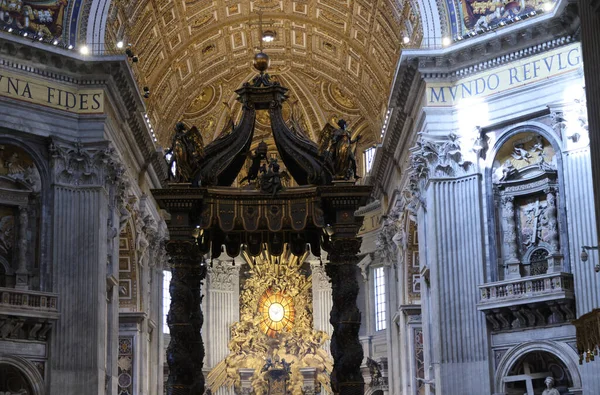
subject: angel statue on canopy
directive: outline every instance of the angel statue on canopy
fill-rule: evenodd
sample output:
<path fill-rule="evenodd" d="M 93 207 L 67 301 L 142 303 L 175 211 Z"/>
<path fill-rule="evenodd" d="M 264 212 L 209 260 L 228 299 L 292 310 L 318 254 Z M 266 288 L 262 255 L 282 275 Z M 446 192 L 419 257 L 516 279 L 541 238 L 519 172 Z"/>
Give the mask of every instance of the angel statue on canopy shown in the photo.
<path fill-rule="evenodd" d="M 195 174 L 199 169 L 199 165 L 204 155 L 204 145 L 202 136 L 200 132 L 195 126 L 186 131 L 186 127 L 181 121 L 176 125 L 171 148 L 167 151 L 166 156 L 169 163 L 171 177 L 177 182 L 188 182 L 193 180 Z"/>
<path fill-rule="evenodd" d="M 360 134 L 353 140 L 350 132 L 347 128 L 347 124 L 344 119 L 340 119 L 336 124 L 340 127 L 336 129 L 328 122 L 321 132 L 319 138 L 319 151 L 321 155 L 330 157 L 334 167 L 334 175 L 336 179 L 350 180 L 351 178 L 358 179 L 356 158 L 355 154 L 356 146 L 352 150 L 352 145 L 357 143 L 361 138 Z"/>

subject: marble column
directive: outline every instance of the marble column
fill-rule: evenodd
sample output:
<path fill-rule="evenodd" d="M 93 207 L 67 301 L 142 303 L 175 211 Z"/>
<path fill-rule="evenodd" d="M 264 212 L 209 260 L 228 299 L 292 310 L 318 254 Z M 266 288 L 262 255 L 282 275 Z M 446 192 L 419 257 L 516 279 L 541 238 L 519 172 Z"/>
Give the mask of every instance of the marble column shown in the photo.
<path fill-rule="evenodd" d="M 28 216 L 27 206 L 21 206 L 19 209 L 19 239 L 18 246 L 19 250 L 18 259 L 18 268 L 16 272 L 16 283 L 15 288 L 20 289 L 28 289 L 29 279 L 27 265 L 27 254 L 28 242 L 27 238 Z"/>
<path fill-rule="evenodd" d="M 325 271 L 325 266 L 319 261 L 311 261 L 313 293 L 313 313 L 314 329 L 316 330 L 326 332 L 331 339 L 333 329 L 329 321 L 329 318 L 332 307 L 332 291 L 330 282 Z M 330 351 L 330 339 L 323 345 L 329 353 Z"/>
<path fill-rule="evenodd" d="M 484 283 L 484 238 L 481 199 L 482 194 L 480 174 L 453 178 L 430 180 L 427 190 L 427 210 L 425 216 L 426 239 L 424 244 L 428 252 L 423 257 L 430 272 L 423 309 L 423 327 L 427 328 L 426 339 L 431 340 L 426 346 L 425 352 L 431 354 L 426 361 L 426 370 L 432 367 L 435 380 L 435 393 L 450 394 L 490 394 L 490 373 L 489 346 L 486 322 L 483 314 L 476 309 L 479 298 L 479 285 Z M 426 372 L 426 379 L 432 376 Z M 470 372 L 466 377 L 463 372 Z"/>
<path fill-rule="evenodd" d="M 167 243 L 167 251 L 171 259 L 172 277 L 170 286 L 171 300 L 170 310 L 167 319 L 171 337 L 170 343 L 167 349 L 167 361 L 169 368 L 169 376 L 167 386 L 167 395 L 202 395 L 204 391 L 204 376 L 202 371 L 204 356 L 204 346 L 201 335 L 203 316 L 201 308 L 202 299 L 201 292 L 201 282 L 206 276 L 206 267 L 201 261 L 201 255 L 194 241 L 182 240 L 172 240 Z"/>
<path fill-rule="evenodd" d="M 520 269 L 520 262 L 517 256 L 517 236 L 515 219 L 514 200 L 514 196 L 501 196 L 502 210 L 502 227 L 504 235 L 505 250 L 506 256 L 504 260 L 505 270 L 505 280 L 521 278 Z"/>
<path fill-rule="evenodd" d="M 600 12 L 598 12 L 598 5 L 596 0 L 582 0 L 578 2 L 579 15 L 581 26 L 581 35 L 582 53 L 585 64 L 590 66 L 584 68 L 586 96 L 587 96 L 587 109 L 589 124 L 589 130 L 593 185 L 595 191 L 600 190 L 600 73 L 597 72 L 597 66 L 600 61 L 600 29 L 597 28 L 600 24 Z M 600 194 L 596 193 L 594 198 L 595 206 L 596 218 L 600 218 Z M 596 237 L 600 232 L 600 221 L 596 221 Z M 598 245 L 598 239 L 588 241 L 594 245 Z"/>
<path fill-rule="evenodd" d="M 330 322 L 333 327 L 333 333 L 331 341 L 331 351 L 334 361 L 334 366 L 331 375 L 331 383 L 334 393 L 345 395 L 364 394 L 364 381 L 360 369 L 363 358 L 363 350 L 359 338 L 361 315 L 356 303 L 359 290 L 359 282 L 360 270 L 357 265 L 361 242 L 360 238 L 336 238 L 334 235 L 329 252 L 329 262 L 326 266 L 326 272 L 331 280 L 333 305 L 330 316 Z"/>
<path fill-rule="evenodd" d="M 207 346 L 207 364 L 209 368 L 213 368 L 229 354 L 230 329 L 231 325 L 239 321 L 239 315 L 240 307 L 239 303 L 240 297 L 239 291 L 240 289 L 239 278 L 240 264 L 232 265 L 231 261 L 226 261 L 214 260 L 212 267 L 208 267 L 208 283 L 206 295 L 207 313 L 207 324 L 205 328 L 206 337 L 211 339 Z M 224 388 L 220 393 L 225 393 L 227 392 Z"/>
<path fill-rule="evenodd" d="M 106 148 L 59 145 L 52 144 L 49 148 L 52 161 L 53 178 L 52 183 L 52 244 L 52 282 L 53 290 L 59 293 L 58 306 L 60 317 L 53 329 L 51 340 L 50 374 L 51 378 L 49 395 L 78 394 L 106 394 L 107 336 L 107 230 L 109 203 L 107 182 L 114 164 L 107 159 Z"/>
<path fill-rule="evenodd" d="M 545 189 L 544 192 L 546 196 L 547 205 L 546 214 L 548 222 L 548 229 L 549 233 L 548 237 L 551 250 L 548 259 L 548 268 L 547 273 L 558 273 L 563 271 L 563 256 L 560 251 L 559 238 L 559 231 L 557 217 L 557 192 L 556 188 L 551 187 Z"/>

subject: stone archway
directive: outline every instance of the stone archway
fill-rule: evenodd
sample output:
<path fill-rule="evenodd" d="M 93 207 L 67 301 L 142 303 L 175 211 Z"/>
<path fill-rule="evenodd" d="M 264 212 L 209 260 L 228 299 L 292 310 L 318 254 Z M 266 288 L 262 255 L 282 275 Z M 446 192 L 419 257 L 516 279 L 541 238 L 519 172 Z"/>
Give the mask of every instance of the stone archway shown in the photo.
<path fill-rule="evenodd" d="M 562 391 L 566 391 L 570 394 L 581 394 L 582 385 L 576 361 L 576 352 L 565 343 L 550 341 L 522 343 L 508 351 L 502 359 L 496 371 L 495 382 L 495 395 L 501 395 L 524 394 L 533 395 L 538 386 L 542 385 L 545 377 L 552 376 L 557 381 L 556 388 Z"/>
<path fill-rule="evenodd" d="M 44 380 L 38 369 L 29 361 L 21 357 L 5 356 L 0 356 L 0 386 L 0 392 L 4 391 L 10 394 L 27 395 L 42 395 L 45 393 L 44 388 Z"/>

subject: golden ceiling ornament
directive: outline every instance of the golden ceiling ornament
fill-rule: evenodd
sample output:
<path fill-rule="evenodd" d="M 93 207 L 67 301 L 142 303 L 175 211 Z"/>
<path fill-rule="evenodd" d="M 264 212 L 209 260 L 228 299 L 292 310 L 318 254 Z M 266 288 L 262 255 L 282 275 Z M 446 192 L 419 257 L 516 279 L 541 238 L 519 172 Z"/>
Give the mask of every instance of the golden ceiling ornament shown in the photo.
<path fill-rule="evenodd" d="M 114 42 L 124 34 L 141 59 L 134 71 L 136 79 L 155 92 L 148 100 L 148 106 L 160 116 L 155 125 L 160 143 L 164 145 L 171 139 L 172 125 L 182 118 L 191 97 L 197 95 L 196 87 L 208 84 L 223 92 L 235 91 L 246 79 L 239 73 L 253 68 L 247 54 L 262 45 L 256 24 L 256 9 L 264 10 L 265 27 L 276 34 L 276 39 L 267 45 L 269 56 L 274 57 L 270 70 L 281 70 L 282 77 L 287 78 L 293 75 L 307 95 L 300 96 L 295 88 L 288 86 L 296 92 L 306 113 L 310 136 L 314 139 L 323 117 L 317 108 L 322 108 L 318 94 L 310 92 L 313 80 L 339 85 L 355 105 L 351 112 L 339 107 L 340 117 L 347 119 L 352 115 L 359 115 L 371 125 L 378 125 L 378 109 L 387 103 L 395 67 L 402 45 L 403 31 L 411 35 L 411 46 L 418 46 L 422 29 L 411 2 L 381 1 L 374 7 L 356 6 L 337 0 L 308 0 L 300 2 L 284 2 L 273 0 L 255 1 L 239 6 L 225 0 L 216 0 L 208 5 L 201 2 L 186 2 L 186 7 L 170 7 L 167 12 L 156 3 L 142 0 L 135 2 L 111 3 L 106 31 L 106 43 Z M 219 120 L 221 108 L 214 106 L 204 110 Z M 379 132 L 374 128 L 368 131 L 376 141 Z"/>
<path fill-rule="evenodd" d="M 323 346 L 328 337 L 325 332 L 313 330 L 312 303 L 312 277 L 302 271 L 303 264 L 309 253 L 301 257 L 294 256 L 286 245 L 284 252 L 280 257 L 273 257 L 266 253 L 267 248 L 255 259 L 246 252 L 241 253 L 250 267 L 250 276 L 245 282 L 240 297 L 240 321 L 231 326 L 230 354 L 210 371 L 207 377 L 207 385 L 214 394 L 221 387 L 235 387 L 239 389 L 241 385 L 238 369 L 243 368 L 255 369 L 252 384 L 254 393 L 258 395 L 267 394 L 268 384 L 265 373 L 260 371 L 265 363 L 266 358 L 283 359 L 291 363 L 290 390 L 293 394 L 302 393 L 303 377 L 299 369 L 307 367 L 316 368 L 318 382 L 330 393 L 329 375 L 333 368 L 331 358 Z M 267 335 L 268 323 L 280 328 Z"/>
<path fill-rule="evenodd" d="M 211 105 L 214 97 L 215 97 L 215 88 L 212 86 L 205 86 L 200 93 L 191 103 L 185 112 L 185 116 L 193 116 L 200 113 Z"/>

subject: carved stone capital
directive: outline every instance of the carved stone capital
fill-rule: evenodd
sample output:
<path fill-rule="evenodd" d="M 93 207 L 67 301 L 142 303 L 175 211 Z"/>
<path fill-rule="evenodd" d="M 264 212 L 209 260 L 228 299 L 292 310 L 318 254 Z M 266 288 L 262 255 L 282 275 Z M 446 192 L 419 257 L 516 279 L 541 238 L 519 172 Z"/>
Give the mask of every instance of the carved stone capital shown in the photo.
<path fill-rule="evenodd" d="M 329 278 L 326 273 L 324 265 L 320 264 L 322 263 L 318 261 L 311 264 L 312 275 L 313 283 L 313 289 L 330 290 L 331 286 Z"/>
<path fill-rule="evenodd" d="M 239 275 L 240 265 L 232 265 L 231 263 L 224 261 L 216 261 L 212 266 L 208 267 L 208 282 L 211 289 L 215 289 L 227 291 L 233 291 L 239 287 Z"/>
<path fill-rule="evenodd" d="M 123 194 L 126 188 L 125 171 L 124 167 L 121 163 L 114 149 L 106 146 L 85 146 L 79 142 L 72 145 L 51 141 L 48 148 L 51 158 L 51 163 L 53 171 L 53 183 L 75 187 L 82 186 L 96 186 L 103 187 L 114 186 L 116 189 L 115 197 Z"/>

